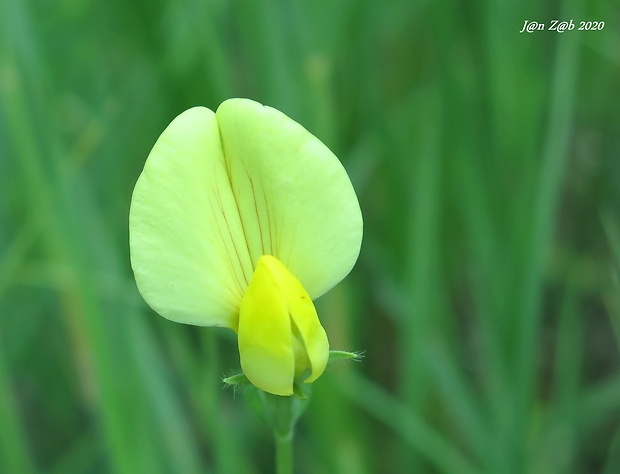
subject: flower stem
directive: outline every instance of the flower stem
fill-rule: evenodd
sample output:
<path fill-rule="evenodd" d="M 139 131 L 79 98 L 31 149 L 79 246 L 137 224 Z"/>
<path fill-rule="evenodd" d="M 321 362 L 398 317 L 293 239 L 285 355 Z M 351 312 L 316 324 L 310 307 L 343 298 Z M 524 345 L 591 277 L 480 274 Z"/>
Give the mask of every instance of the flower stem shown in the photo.
<path fill-rule="evenodd" d="M 276 458 L 276 474 L 293 474 L 293 450 L 292 445 L 293 435 L 292 431 L 286 434 L 275 432 Z"/>
<path fill-rule="evenodd" d="M 293 474 L 293 449 L 292 445 L 294 436 L 294 427 L 299 414 L 299 405 L 300 401 L 293 396 L 278 396 L 262 392 L 266 419 L 274 432 L 276 471 L 277 474 Z"/>

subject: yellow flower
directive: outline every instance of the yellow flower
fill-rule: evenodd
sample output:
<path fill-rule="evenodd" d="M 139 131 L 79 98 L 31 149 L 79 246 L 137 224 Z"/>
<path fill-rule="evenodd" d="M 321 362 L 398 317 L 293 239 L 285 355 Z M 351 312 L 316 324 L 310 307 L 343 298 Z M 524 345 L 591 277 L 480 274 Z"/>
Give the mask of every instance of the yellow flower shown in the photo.
<path fill-rule="evenodd" d="M 299 124 L 280 112 L 247 99 L 230 99 L 221 104 L 216 113 L 201 106 L 189 109 L 174 119 L 157 141 L 136 184 L 132 198 L 129 222 L 131 261 L 139 291 L 153 309 L 170 320 L 195 325 L 228 327 L 237 332 L 241 365 L 248 379 L 260 389 L 278 395 L 292 395 L 295 380 L 313 381 L 323 373 L 328 357 L 328 342 L 312 302 L 335 285 L 349 273 L 358 256 L 362 237 L 362 218 L 357 198 L 345 170 L 332 152 Z"/>

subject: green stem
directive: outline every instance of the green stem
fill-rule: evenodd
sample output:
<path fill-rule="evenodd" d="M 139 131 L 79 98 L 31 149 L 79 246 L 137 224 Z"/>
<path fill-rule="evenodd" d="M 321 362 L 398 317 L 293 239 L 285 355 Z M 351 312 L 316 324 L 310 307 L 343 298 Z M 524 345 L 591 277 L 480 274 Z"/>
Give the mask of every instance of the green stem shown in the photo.
<path fill-rule="evenodd" d="M 274 430 L 276 450 L 276 474 L 293 474 L 293 450 L 292 446 L 293 434 L 292 430 L 287 434 L 282 434 Z"/>
<path fill-rule="evenodd" d="M 293 450 L 292 445 L 294 434 L 294 429 L 299 413 L 299 405 L 300 401 L 293 396 L 279 396 L 262 392 L 262 396 L 265 412 L 266 419 L 273 431 L 276 450 L 276 474 L 293 474 Z"/>

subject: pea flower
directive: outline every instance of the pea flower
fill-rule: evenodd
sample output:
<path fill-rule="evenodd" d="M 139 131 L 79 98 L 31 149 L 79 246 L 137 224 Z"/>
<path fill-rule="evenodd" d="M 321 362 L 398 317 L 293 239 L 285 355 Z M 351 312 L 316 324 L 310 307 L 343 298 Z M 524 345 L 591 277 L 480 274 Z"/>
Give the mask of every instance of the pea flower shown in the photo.
<path fill-rule="evenodd" d="M 222 103 L 215 113 L 204 107 L 191 108 L 177 116 L 160 136 L 148 157 L 133 193 L 129 219 L 131 262 L 138 288 L 145 301 L 158 313 L 169 320 L 193 325 L 228 327 L 237 333 L 241 367 L 250 382 L 263 391 L 282 396 L 292 395 L 295 381 L 314 382 L 324 371 L 329 355 L 328 340 L 312 301 L 333 287 L 349 273 L 358 256 L 362 237 L 362 217 L 355 193 L 343 166 L 328 148 L 300 125 L 279 111 L 247 99 L 231 99 Z"/>

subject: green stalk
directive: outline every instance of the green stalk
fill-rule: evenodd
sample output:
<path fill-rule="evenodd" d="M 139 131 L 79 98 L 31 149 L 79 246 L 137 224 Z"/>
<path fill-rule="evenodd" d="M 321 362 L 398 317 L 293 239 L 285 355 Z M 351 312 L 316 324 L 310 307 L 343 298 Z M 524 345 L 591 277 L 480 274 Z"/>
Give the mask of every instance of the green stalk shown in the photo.
<path fill-rule="evenodd" d="M 293 410 L 293 397 L 269 396 L 268 399 L 272 405 L 273 412 L 272 423 L 272 427 L 274 432 L 276 452 L 276 474 L 292 474 L 293 470 L 293 450 L 292 445 L 295 420 Z"/>
<path fill-rule="evenodd" d="M 292 445 L 294 434 L 294 427 L 300 412 L 299 407 L 300 400 L 294 396 L 280 396 L 269 394 L 264 392 L 260 392 L 264 410 L 265 418 L 267 422 L 273 430 L 275 443 L 276 465 L 276 474 L 293 474 L 293 449 Z"/>
<path fill-rule="evenodd" d="M 293 474 L 293 447 L 292 449 L 293 432 L 291 431 L 287 434 L 278 433 L 274 431 L 276 454 L 276 474 Z"/>

